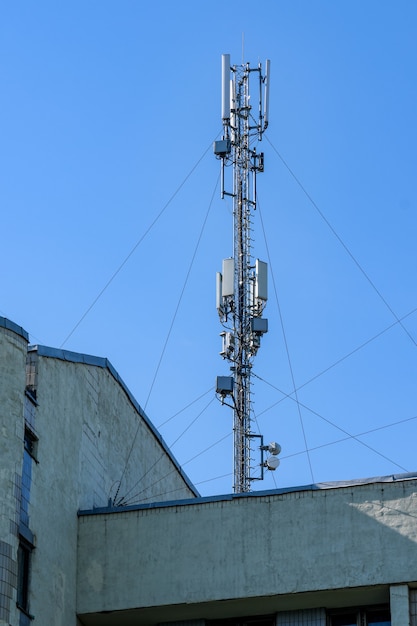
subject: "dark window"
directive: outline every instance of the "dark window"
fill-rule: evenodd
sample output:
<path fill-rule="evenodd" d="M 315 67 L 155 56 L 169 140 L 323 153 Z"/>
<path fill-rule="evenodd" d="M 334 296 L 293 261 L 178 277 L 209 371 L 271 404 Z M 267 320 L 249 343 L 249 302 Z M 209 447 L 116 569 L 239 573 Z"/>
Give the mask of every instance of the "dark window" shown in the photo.
<path fill-rule="evenodd" d="M 29 613 L 29 596 L 30 574 L 31 559 L 33 548 L 33 535 L 29 528 L 29 508 L 33 461 L 35 459 L 36 449 L 38 439 L 26 422 L 24 436 L 23 464 L 22 471 L 20 506 L 20 516 L 19 535 L 17 579 L 17 605 L 20 610 L 19 626 L 28 626 L 33 618 Z"/>
<path fill-rule="evenodd" d="M 348 609 L 330 613 L 328 622 L 330 626 L 391 626 L 391 620 L 389 608 L 362 608 L 360 609 Z"/>
<path fill-rule="evenodd" d="M 331 626 L 357 626 L 357 618 L 356 613 L 354 614 L 350 614 L 334 616 L 331 619 Z"/>
<path fill-rule="evenodd" d="M 387 610 L 381 610 L 379 611 L 368 611 L 366 616 L 367 620 L 366 623 L 370 625 L 377 626 L 391 626 L 391 621 L 390 612 Z"/>
<path fill-rule="evenodd" d="M 29 527 L 29 510 L 30 494 L 32 475 L 32 467 L 33 451 L 35 443 L 28 430 L 25 430 L 24 449 L 22 474 L 21 491 L 20 514 L 20 521 L 24 526 Z"/>
<path fill-rule="evenodd" d="M 209 626 L 275 626 L 276 620 L 274 616 L 257 616 L 255 617 L 240 617 L 232 619 L 218 620 L 214 620 L 205 623 Z"/>
<path fill-rule="evenodd" d="M 36 460 L 37 446 L 38 438 L 31 429 L 26 426 L 25 428 L 24 443 L 24 448 L 26 452 L 28 452 L 33 459 Z"/>
<path fill-rule="evenodd" d="M 31 547 L 24 542 L 21 541 L 18 548 L 18 577 L 17 600 L 17 605 L 27 613 L 29 610 L 28 602 L 29 596 L 29 583 L 30 567 Z"/>

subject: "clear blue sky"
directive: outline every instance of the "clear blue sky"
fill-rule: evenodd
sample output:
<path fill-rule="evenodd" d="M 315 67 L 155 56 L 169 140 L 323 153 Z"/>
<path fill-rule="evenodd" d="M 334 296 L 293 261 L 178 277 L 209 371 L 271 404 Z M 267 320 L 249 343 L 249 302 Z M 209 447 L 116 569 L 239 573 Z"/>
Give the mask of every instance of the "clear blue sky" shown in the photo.
<path fill-rule="evenodd" d="M 221 200 L 217 186 L 219 167 L 210 146 L 220 132 L 220 54 L 230 52 L 232 64 L 272 60 L 270 123 L 263 145 L 266 172 L 258 179 L 259 210 L 255 219 L 254 255 L 270 263 L 270 293 L 266 313 L 270 327 L 254 365 L 254 406 L 260 431 L 267 440 L 276 440 L 283 446 L 281 467 L 254 488 L 264 489 L 417 470 L 415 447 L 417 428 L 417 245 L 417 121 L 417 5 L 414 1 L 356 0 L 270 0 L 260 4 L 244 1 L 88 1 L 0 3 L 0 68 L 2 89 L 0 163 L 1 238 L 0 313 L 26 328 L 33 342 L 108 357 L 159 430 L 203 495 L 232 491 L 232 414 L 214 399 L 215 376 L 229 373 L 219 354 L 221 329 L 215 307 L 215 274 L 232 251 L 231 203 Z M 299 404 L 284 394 L 292 394 L 294 377 Z"/>

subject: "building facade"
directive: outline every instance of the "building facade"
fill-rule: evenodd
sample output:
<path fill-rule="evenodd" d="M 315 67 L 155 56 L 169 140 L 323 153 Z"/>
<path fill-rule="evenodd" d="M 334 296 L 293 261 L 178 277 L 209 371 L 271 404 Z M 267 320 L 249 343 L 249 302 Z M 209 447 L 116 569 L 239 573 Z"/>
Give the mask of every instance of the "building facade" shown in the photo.
<path fill-rule="evenodd" d="M 201 498 L 113 367 L 106 359 L 40 346 L 29 346 L 27 332 L 4 317 L 0 322 L 0 626 L 25 626 L 33 624 L 60 626 L 136 626 L 140 625 L 207 626 L 417 626 L 417 474 L 393 476 L 250 493 Z M 129 495 L 141 503 L 134 506 L 122 505 Z"/>
<path fill-rule="evenodd" d="M 198 493 L 181 469 L 161 437 L 107 359 L 39 346 L 28 346 L 28 333 L 6 318 L 0 318 L 0 559 L 0 625 L 24 626 L 33 623 L 69 626 L 76 623 L 77 510 L 105 506 L 116 498 L 139 493 L 138 500 L 144 502 L 195 497 Z"/>
<path fill-rule="evenodd" d="M 260 626 L 363 626 L 367 624 L 416 626 L 415 608 L 417 580 L 417 475 L 403 475 L 348 482 L 198 499 L 133 507 L 123 512 L 113 509 L 79 512 L 78 613 L 84 626 L 109 626 L 115 624 L 209 623 L 213 626 L 256 623 Z"/>

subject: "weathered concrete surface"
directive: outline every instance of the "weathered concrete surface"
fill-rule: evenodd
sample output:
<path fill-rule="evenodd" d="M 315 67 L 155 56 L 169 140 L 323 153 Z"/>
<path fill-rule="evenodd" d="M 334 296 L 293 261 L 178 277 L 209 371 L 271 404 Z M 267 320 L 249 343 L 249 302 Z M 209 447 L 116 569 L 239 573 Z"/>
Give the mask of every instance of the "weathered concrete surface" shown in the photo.
<path fill-rule="evenodd" d="M 0 625 L 18 623 L 18 612 L 16 608 L 17 562 L 19 511 L 20 502 L 19 495 L 22 470 L 23 452 L 24 424 L 23 410 L 25 383 L 25 369 L 27 345 L 27 333 L 4 318 L 0 318 Z"/>
<path fill-rule="evenodd" d="M 390 598 L 391 620 L 392 626 L 410 626 L 410 613 L 409 590 L 408 585 L 395 585 L 390 588 Z"/>
<path fill-rule="evenodd" d="M 241 602 L 246 598 L 276 598 L 276 602 L 267 606 L 281 611 L 286 599 L 308 595 L 312 606 L 321 606 L 311 598 L 315 595 L 325 602 L 330 593 L 348 589 L 384 589 L 383 599 L 388 602 L 389 584 L 417 581 L 417 480 L 405 479 L 392 482 L 379 482 L 328 489 L 297 491 L 292 493 L 255 495 L 172 506 L 79 517 L 79 533 L 77 610 L 87 624 L 108 622 L 88 620 L 87 614 L 97 612 L 186 604 L 194 618 L 199 611 L 192 609 L 210 603 Z M 377 600 L 369 594 L 361 598 L 365 603 Z"/>
<path fill-rule="evenodd" d="M 31 492 L 31 528 L 36 536 L 36 549 L 33 560 L 31 594 L 31 611 L 41 623 L 68 626 L 75 623 L 77 560 L 77 511 L 81 508 L 90 508 L 107 505 L 108 499 L 114 496 L 122 478 L 119 495 L 139 493 L 137 500 L 153 501 L 171 497 L 168 493 L 173 492 L 182 498 L 191 498 L 193 493 L 133 405 L 125 390 L 107 368 L 45 356 L 49 350 L 39 350 L 37 370 L 37 399 L 39 404 L 36 414 L 39 463 L 34 470 Z"/>
<path fill-rule="evenodd" d="M 17 563 L 25 423 L 24 414 L 26 382 L 36 391 L 37 404 L 32 402 L 31 427 L 38 439 L 27 488 L 29 524 L 35 546 L 31 556 L 29 595 L 29 609 L 37 623 L 58 626 L 76 626 L 76 597 L 78 509 L 105 506 L 114 495 L 134 497 L 134 501 L 149 502 L 175 498 L 193 498 L 196 493 L 187 477 L 183 474 L 156 431 L 107 360 L 40 346 L 29 348 L 31 377 L 26 378 L 28 333 L 10 321 L 0 317 L 0 624 L 18 624 L 21 614 L 16 607 Z"/>

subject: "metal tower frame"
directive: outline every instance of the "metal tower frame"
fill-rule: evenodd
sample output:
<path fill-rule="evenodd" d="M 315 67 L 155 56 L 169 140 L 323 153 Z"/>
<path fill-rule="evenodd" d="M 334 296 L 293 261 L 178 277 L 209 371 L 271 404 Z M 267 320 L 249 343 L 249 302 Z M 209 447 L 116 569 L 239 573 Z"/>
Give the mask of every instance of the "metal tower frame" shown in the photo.
<path fill-rule="evenodd" d="M 221 197 L 231 196 L 233 200 L 233 258 L 223 260 L 223 272 L 217 274 L 217 307 L 220 319 L 225 329 L 221 334 L 223 342 L 221 356 L 230 362 L 231 376 L 217 377 L 216 391 L 222 402 L 233 408 L 234 450 L 234 493 L 250 491 L 251 481 L 263 479 L 263 468 L 275 469 L 278 462 L 263 462 L 263 451 L 268 450 L 273 455 L 277 454 L 278 444 L 263 445 L 262 437 L 252 431 L 252 414 L 251 373 L 254 357 L 260 345 L 260 338 L 267 330 L 267 320 L 262 317 L 267 298 L 267 264 L 252 258 L 252 212 L 256 210 L 256 177 L 264 168 L 264 154 L 256 151 L 256 144 L 261 141 L 268 124 L 270 61 L 266 61 L 266 71 L 263 75 L 261 63 L 254 69 L 248 64 L 230 67 L 230 55 L 222 55 L 222 107 L 223 139 L 214 142 L 214 153 L 221 161 Z M 253 442 L 257 439 L 261 444 L 261 474 L 254 477 L 254 468 L 252 464 Z M 233 175 L 232 192 L 225 191 L 225 169 L 232 165 Z M 254 105 L 251 99 L 250 84 L 256 79 L 259 97 Z"/>

